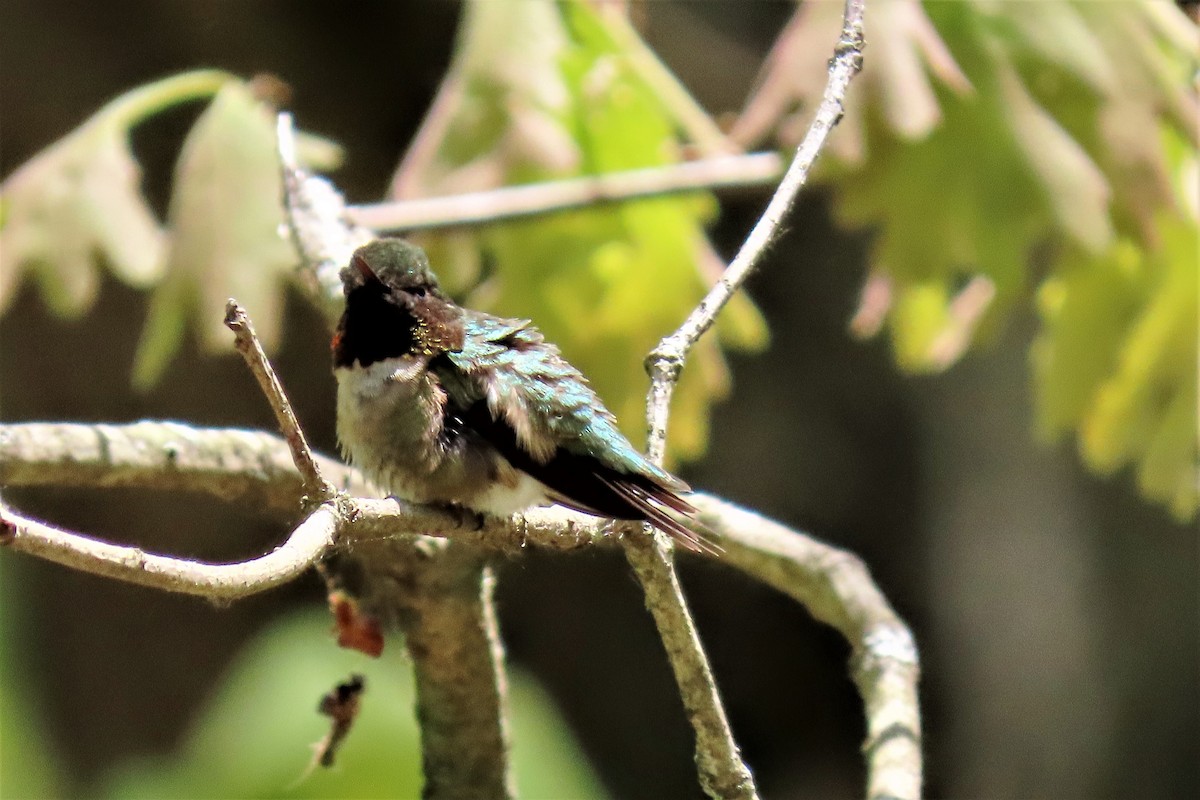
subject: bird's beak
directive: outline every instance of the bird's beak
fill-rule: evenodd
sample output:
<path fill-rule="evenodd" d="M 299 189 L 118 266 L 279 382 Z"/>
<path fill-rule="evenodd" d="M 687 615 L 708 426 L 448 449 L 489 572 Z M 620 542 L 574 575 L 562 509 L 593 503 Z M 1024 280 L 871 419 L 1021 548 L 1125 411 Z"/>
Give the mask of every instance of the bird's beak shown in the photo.
<path fill-rule="evenodd" d="M 358 271 L 364 282 L 378 281 L 378 277 L 362 256 L 355 254 L 352 259 L 352 266 Z"/>
<path fill-rule="evenodd" d="M 356 288 L 379 280 L 377 275 L 360 255 L 356 254 L 352 257 L 350 264 L 340 270 L 339 275 L 345 291 L 348 292 Z"/>

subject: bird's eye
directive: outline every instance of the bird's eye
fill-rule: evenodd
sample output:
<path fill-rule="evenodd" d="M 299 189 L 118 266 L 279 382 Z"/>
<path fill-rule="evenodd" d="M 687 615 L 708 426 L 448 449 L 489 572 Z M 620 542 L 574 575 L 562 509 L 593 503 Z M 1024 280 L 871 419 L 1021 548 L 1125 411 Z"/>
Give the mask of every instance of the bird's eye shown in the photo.
<path fill-rule="evenodd" d="M 410 293 L 416 296 L 420 297 L 424 297 L 426 293 L 425 288 L 421 286 L 417 286 L 410 290 Z"/>

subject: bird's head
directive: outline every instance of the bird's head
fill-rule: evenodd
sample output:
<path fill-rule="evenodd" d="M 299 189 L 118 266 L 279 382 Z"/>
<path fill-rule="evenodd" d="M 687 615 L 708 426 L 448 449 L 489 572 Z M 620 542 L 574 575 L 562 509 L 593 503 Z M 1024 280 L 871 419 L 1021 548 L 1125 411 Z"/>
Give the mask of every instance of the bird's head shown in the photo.
<path fill-rule="evenodd" d="M 383 358 L 407 355 L 432 355 L 462 348 L 464 336 L 461 309 L 442 293 L 423 250 L 401 239 L 387 238 L 373 241 L 357 249 L 346 267 L 340 273 L 346 300 L 346 307 L 333 342 L 335 365 L 349 365 L 357 361 L 365 366 Z"/>
<path fill-rule="evenodd" d="M 357 249 L 352 256 L 350 264 L 341 270 L 340 275 L 346 295 L 358 288 L 375 284 L 382 290 L 419 297 L 428 294 L 442 297 L 437 278 L 431 270 L 427 256 L 420 247 L 398 238 L 385 238 L 375 240 Z"/>

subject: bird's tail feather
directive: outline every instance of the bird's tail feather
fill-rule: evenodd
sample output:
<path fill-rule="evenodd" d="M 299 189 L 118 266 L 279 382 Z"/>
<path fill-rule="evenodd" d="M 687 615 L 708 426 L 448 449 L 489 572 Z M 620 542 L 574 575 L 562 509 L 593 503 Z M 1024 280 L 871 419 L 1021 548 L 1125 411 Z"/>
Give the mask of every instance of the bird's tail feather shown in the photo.
<path fill-rule="evenodd" d="M 670 536 L 683 547 L 693 552 L 720 556 L 724 550 L 717 544 L 712 533 L 703 527 L 694 517 L 697 512 L 696 508 L 673 491 L 655 484 L 647 485 L 621 478 L 600 477 L 605 484 L 642 515 L 643 519 Z M 675 517 L 670 512 L 682 515 L 686 522 Z"/>

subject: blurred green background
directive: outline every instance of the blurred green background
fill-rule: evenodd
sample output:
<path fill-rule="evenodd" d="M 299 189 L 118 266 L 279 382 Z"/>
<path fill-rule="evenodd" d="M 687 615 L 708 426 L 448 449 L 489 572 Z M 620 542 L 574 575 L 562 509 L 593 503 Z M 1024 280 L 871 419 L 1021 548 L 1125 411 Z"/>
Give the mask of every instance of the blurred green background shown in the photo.
<path fill-rule="evenodd" d="M 902 377 L 886 341 L 854 342 L 846 328 L 859 303 L 872 239 L 836 228 L 831 194 L 813 189 L 804 195 L 770 261 L 749 287 L 772 332 L 766 353 L 731 356 L 732 395 L 714 410 L 706 460 L 683 467 L 685 479 L 860 553 L 921 644 L 930 796 L 1180 797 L 1200 793 L 1200 629 L 1197 530 L 1139 498 L 1130 474 L 1100 480 L 1084 470 L 1071 444 L 1038 444 L 1028 356 L 1038 317 L 1026 296 L 985 346 L 942 375 Z M 315 578 L 224 608 L 117 584 L 8 554 L 0 562 L 0 796 L 403 796 L 415 794 L 417 761 L 405 666 L 395 642 L 378 665 L 339 651 L 327 637 Z M 122 91 L 173 72 L 208 65 L 246 76 L 267 71 L 287 81 L 300 125 L 343 144 L 347 159 L 333 177 L 354 203 L 381 198 L 450 61 L 459 7 L 449 3 L 210 2 L 3 0 L 0 11 L 0 174 L 5 176 Z M 638 590 L 619 554 L 554 555 L 532 552 L 502 565 L 498 603 L 512 671 L 518 779 L 527 796 L 697 797 L 689 731 Z M 845 672 L 846 644 L 777 594 L 716 565 L 682 559 L 682 573 L 739 741 L 766 797 L 849 797 L 862 793 L 861 706 Z M 56 318 L 27 283 L 0 321 L 0 413 L 5 421 L 179 419 L 199 424 L 271 428 L 269 413 L 238 359 L 203 356 L 189 338 L 154 389 L 134 394 L 128 380 L 148 306 L 145 296 L 106 276 L 91 312 L 72 322 Z M 279 542 L 281 527 L 196 499 L 108 491 L 14 490 L 4 496 L 24 511 L 119 541 L 219 561 L 256 554 Z M 640 5 L 645 38 L 710 111 L 738 110 L 792 5 L 687 2 Z M 290 296 L 276 364 L 313 441 L 333 452 L 333 394 L 323 322 L 303 300 Z M 318 697 L 353 670 L 368 674 L 367 709 L 336 770 L 292 788 L 325 724 L 314 710 Z M 200 109 L 189 105 L 135 130 L 133 143 L 155 211 L 165 215 L 174 157 Z M 760 191 L 725 194 L 712 236 L 717 252 L 731 257 L 766 199 Z"/>

